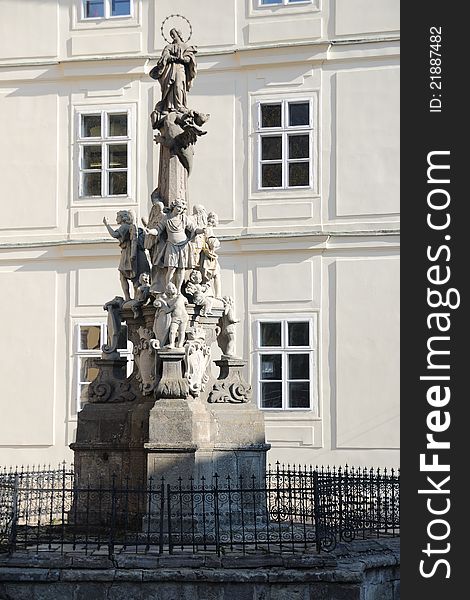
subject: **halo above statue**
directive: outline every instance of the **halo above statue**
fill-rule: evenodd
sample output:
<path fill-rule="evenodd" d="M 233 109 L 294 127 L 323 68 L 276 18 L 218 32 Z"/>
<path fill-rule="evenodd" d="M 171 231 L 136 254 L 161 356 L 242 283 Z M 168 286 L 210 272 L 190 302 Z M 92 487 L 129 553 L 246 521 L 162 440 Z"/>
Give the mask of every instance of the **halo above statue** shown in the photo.
<path fill-rule="evenodd" d="M 165 26 L 170 19 L 175 18 L 181 19 L 186 25 L 186 29 L 188 30 L 186 39 L 183 39 L 183 42 L 186 43 L 191 39 L 192 35 L 192 27 L 190 22 L 187 18 L 182 15 L 178 14 L 171 14 L 165 18 L 161 25 L 161 33 L 165 41 L 170 44 L 174 42 L 165 35 Z M 171 24 L 173 26 L 167 25 L 167 32 L 169 33 L 173 28 L 177 28 L 176 24 Z"/>

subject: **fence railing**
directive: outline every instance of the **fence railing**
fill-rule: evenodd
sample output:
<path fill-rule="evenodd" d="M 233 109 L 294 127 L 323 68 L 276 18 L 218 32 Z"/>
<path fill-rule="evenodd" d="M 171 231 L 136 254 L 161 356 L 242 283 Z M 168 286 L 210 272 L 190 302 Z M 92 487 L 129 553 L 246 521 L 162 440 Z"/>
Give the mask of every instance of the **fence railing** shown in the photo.
<path fill-rule="evenodd" d="M 114 476 L 110 481 L 91 484 L 79 481 L 72 468 L 32 470 L 14 470 L 0 472 L 0 549 L 9 552 L 17 550 L 79 552 L 105 551 L 110 556 L 120 552 L 141 553 L 215 552 L 219 555 L 230 551 L 244 553 L 254 552 L 275 553 L 332 550 L 339 541 L 399 535 L 399 472 L 387 469 L 294 467 L 277 464 L 267 470 L 265 480 L 259 481 L 255 476 L 234 478 L 215 474 L 209 479 L 179 479 L 176 486 L 151 478 L 139 484 Z"/>

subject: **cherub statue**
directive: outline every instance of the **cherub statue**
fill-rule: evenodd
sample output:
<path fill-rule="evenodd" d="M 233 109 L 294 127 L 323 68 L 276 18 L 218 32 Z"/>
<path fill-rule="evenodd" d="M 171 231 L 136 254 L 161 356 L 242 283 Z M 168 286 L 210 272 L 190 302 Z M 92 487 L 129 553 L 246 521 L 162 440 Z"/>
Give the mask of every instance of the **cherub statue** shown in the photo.
<path fill-rule="evenodd" d="M 169 283 L 166 288 L 165 294 L 157 300 L 161 305 L 161 311 L 170 316 L 170 320 L 168 336 L 168 344 L 164 347 L 168 349 L 176 348 L 182 348 L 184 344 L 186 328 L 189 318 L 186 308 L 188 301 L 176 287 L 173 283 Z M 156 339 L 164 339 L 160 331 Z"/>
<path fill-rule="evenodd" d="M 234 310 L 234 301 L 232 297 L 224 296 L 222 300 L 224 304 L 224 313 L 220 320 L 221 331 L 218 337 L 218 343 L 224 355 L 230 357 L 236 356 L 236 335 L 235 324 L 241 320 L 235 317 Z"/>
<path fill-rule="evenodd" d="M 183 114 L 172 112 L 157 120 L 155 118 L 156 112 L 152 113 L 152 118 L 153 128 L 158 129 L 160 133 L 154 135 L 154 140 L 156 144 L 161 144 L 169 150 L 172 155 L 176 155 L 182 165 L 186 169 L 188 176 L 191 174 L 195 145 L 199 137 L 208 134 L 200 127 L 209 119 L 210 115 L 191 110 L 189 110 Z"/>
<path fill-rule="evenodd" d="M 194 304 L 201 306 L 200 315 L 204 316 L 212 314 L 213 297 L 211 297 L 211 287 L 209 283 L 202 283 L 202 276 L 201 271 L 193 270 L 189 276 L 189 280 L 186 286 L 186 292 L 192 296 Z"/>
<path fill-rule="evenodd" d="M 140 284 L 137 288 L 134 299 L 126 303 L 132 310 L 135 319 L 137 319 L 141 312 L 141 308 L 149 301 L 150 297 L 150 277 L 149 273 L 142 273 L 139 278 L 139 284 Z"/>
<path fill-rule="evenodd" d="M 215 237 L 215 234 L 214 229 L 218 226 L 219 222 L 218 216 L 215 212 L 211 211 L 212 212 L 209 212 L 207 216 L 206 237 Z"/>
<path fill-rule="evenodd" d="M 121 249 L 121 256 L 118 269 L 120 273 L 121 284 L 124 295 L 125 301 L 130 301 L 129 280 L 133 285 L 136 294 L 139 283 L 139 278 L 142 273 L 151 271 L 145 252 L 143 238 L 143 230 L 135 226 L 133 217 L 131 212 L 127 210 L 122 210 L 117 213 L 116 221 L 119 226 L 115 231 L 108 223 L 106 217 L 103 218 L 103 222 L 111 236 L 119 241 L 119 245 Z"/>
<path fill-rule="evenodd" d="M 221 298 L 220 266 L 218 260 L 217 250 L 220 246 L 220 242 L 217 237 L 212 236 L 210 237 L 206 237 L 204 246 L 201 252 L 200 259 L 200 267 L 202 275 L 202 281 L 205 283 L 212 282 L 213 288 L 213 293 L 215 298 Z"/>

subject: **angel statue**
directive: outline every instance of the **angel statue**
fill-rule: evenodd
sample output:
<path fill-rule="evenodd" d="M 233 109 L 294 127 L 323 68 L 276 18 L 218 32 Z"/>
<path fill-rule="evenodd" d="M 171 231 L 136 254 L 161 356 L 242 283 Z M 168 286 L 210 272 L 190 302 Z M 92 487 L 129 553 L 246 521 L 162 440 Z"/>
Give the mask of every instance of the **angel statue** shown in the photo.
<path fill-rule="evenodd" d="M 149 73 L 150 77 L 160 82 L 162 97 L 155 107 L 152 119 L 154 127 L 156 129 L 157 113 L 164 114 L 174 111 L 183 113 L 187 111 L 187 93 L 191 87 L 197 72 L 197 66 L 195 58 L 197 51 L 194 46 L 188 46 L 183 40 L 181 32 L 173 27 L 170 31 L 172 42 L 165 47 L 157 64 Z"/>

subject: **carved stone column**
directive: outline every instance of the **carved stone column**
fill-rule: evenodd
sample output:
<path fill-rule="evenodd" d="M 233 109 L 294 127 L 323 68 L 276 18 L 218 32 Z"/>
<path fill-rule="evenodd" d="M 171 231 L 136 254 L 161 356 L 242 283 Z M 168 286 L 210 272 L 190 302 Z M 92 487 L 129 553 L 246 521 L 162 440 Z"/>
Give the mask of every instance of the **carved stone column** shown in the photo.
<path fill-rule="evenodd" d="M 187 171 L 181 163 L 177 155 L 172 154 L 169 148 L 162 144 L 160 146 L 160 154 L 158 180 L 158 186 L 156 192 L 165 206 L 169 206 L 172 201 L 176 199 L 182 199 L 186 201 L 187 205 L 189 200 L 188 195 L 188 175 Z"/>

